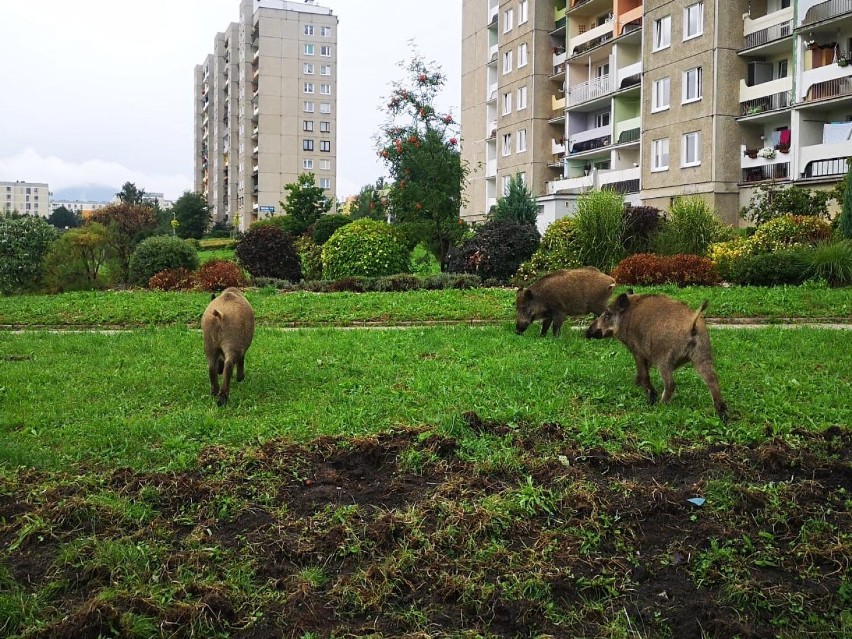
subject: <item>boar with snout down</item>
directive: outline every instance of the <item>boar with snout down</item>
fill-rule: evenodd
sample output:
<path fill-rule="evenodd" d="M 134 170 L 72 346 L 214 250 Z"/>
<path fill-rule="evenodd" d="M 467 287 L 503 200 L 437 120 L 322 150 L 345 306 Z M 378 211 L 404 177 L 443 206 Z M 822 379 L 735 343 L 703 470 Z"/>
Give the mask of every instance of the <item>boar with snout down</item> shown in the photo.
<path fill-rule="evenodd" d="M 717 414 L 723 422 L 727 422 L 727 406 L 722 397 L 713 362 L 709 337 L 706 325 L 701 315 L 708 305 L 706 299 L 696 311 L 681 302 L 659 294 L 634 295 L 629 291 L 618 296 L 609 306 L 587 329 L 586 338 L 614 337 L 626 345 L 633 355 L 637 369 L 635 383 L 646 390 L 649 402 L 653 404 L 657 398 L 657 392 L 651 383 L 649 375 L 649 366 L 657 367 L 664 383 L 663 402 L 669 402 L 675 389 L 673 374 L 677 368 L 691 361 L 711 393 Z"/>
<path fill-rule="evenodd" d="M 254 331 L 254 314 L 253 309 L 240 290 L 230 286 L 209 303 L 202 317 L 201 323 L 212 396 L 218 396 L 218 405 L 223 407 L 228 401 L 233 368 L 237 369 L 236 379 L 241 382 L 244 378 L 244 364 L 245 354 L 252 342 Z M 223 375 L 221 389 L 218 380 L 219 374 Z"/>
<path fill-rule="evenodd" d="M 615 280 L 594 267 L 589 266 L 571 270 L 557 270 L 545 276 L 526 288 L 519 289 L 516 294 L 516 332 L 521 335 L 533 321 L 542 319 L 541 337 L 544 337 L 551 326 L 553 336 L 558 337 L 562 326 L 567 316 L 580 316 L 592 313 L 597 315 L 603 312 L 615 285 Z"/>

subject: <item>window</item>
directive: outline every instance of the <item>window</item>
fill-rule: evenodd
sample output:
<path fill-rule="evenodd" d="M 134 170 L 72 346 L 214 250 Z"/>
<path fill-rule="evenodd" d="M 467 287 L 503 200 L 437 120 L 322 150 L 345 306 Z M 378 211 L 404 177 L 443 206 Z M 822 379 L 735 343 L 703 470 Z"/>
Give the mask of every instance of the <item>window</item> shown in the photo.
<path fill-rule="evenodd" d="M 512 52 L 511 50 L 504 53 L 503 62 L 503 74 L 506 74 L 512 71 Z"/>
<path fill-rule="evenodd" d="M 331 179 L 329 178 L 320 178 L 320 187 L 324 189 L 330 189 L 331 187 Z"/>
<path fill-rule="evenodd" d="M 597 78 L 601 78 L 605 77 L 609 75 L 609 71 L 610 69 L 608 61 L 607 63 L 596 65 L 594 69 L 596 79 Z"/>
<path fill-rule="evenodd" d="M 527 64 L 528 52 L 528 47 L 527 43 L 522 43 L 518 48 L 518 68 L 525 66 Z"/>
<path fill-rule="evenodd" d="M 702 72 L 701 67 L 697 67 L 683 72 L 683 103 L 696 101 L 702 99 Z"/>
<path fill-rule="evenodd" d="M 670 78 L 668 77 L 653 81 L 652 98 L 652 112 L 668 109 L 670 105 Z"/>
<path fill-rule="evenodd" d="M 321 84 L 320 87 L 320 93 L 324 95 L 330 95 L 331 93 L 331 88 L 330 84 Z"/>
<path fill-rule="evenodd" d="M 520 179 L 522 184 L 526 186 L 527 184 L 526 172 L 521 172 L 519 173 Z"/>
<path fill-rule="evenodd" d="M 503 32 L 505 33 L 511 30 L 513 27 L 514 9 L 509 9 L 504 12 L 504 25 Z"/>
<path fill-rule="evenodd" d="M 526 108 L 527 104 L 527 87 L 525 86 L 518 89 L 517 94 L 517 110 L 521 110 Z"/>
<path fill-rule="evenodd" d="M 306 55 L 313 56 L 315 52 L 315 49 L 314 44 L 305 43 L 304 48 L 304 54 Z"/>
<path fill-rule="evenodd" d="M 511 154 L 511 134 L 503 134 L 502 155 L 507 156 Z"/>
<path fill-rule="evenodd" d="M 519 3 L 518 14 L 518 25 L 528 22 L 528 0 L 523 0 Z"/>
<path fill-rule="evenodd" d="M 525 152 L 527 150 L 526 141 L 526 130 L 522 129 L 517 131 L 517 153 Z"/>
<path fill-rule="evenodd" d="M 777 78 L 779 79 L 787 77 L 788 73 L 788 61 L 789 60 L 786 59 L 778 61 L 778 69 Z"/>
<path fill-rule="evenodd" d="M 310 24 L 305 24 L 304 27 L 304 35 L 313 36 L 314 34 L 314 25 Z"/>
<path fill-rule="evenodd" d="M 303 169 L 308 170 L 312 170 L 314 167 L 314 160 L 312 159 L 304 159 L 303 162 Z"/>
<path fill-rule="evenodd" d="M 320 72 L 321 75 L 326 76 L 330 76 L 331 74 L 331 65 L 321 65 Z"/>
<path fill-rule="evenodd" d="M 312 63 L 304 63 L 303 72 L 310 75 L 314 74 L 314 64 Z"/>
<path fill-rule="evenodd" d="M 314 149 L 314 141 L 311 139 L 304 139 L 303 142 L 303 151 L 313 151 Z"/>
<path fill-rule="evenodd" d="M 330 57 L 331 55 L 331 47 L 327 45 L 324 45 L 320 47 L 320 55 L 324 57 Z"/>
<path fill-rule="evenodd" d="M 671 16 L 666 16 L 654 21 L 653 44 L 653 51 L 657 51 L 669 47 L 671 43 Z"/>
<path fill-rule="evenodd" d="M 320 169 L 323 170 L 330 170 L 331 168 L 331 161 L 328 159 L 321 159 L 319 163 Z"/>
<path fill-rule="evenodd" d="M 508 92 L 503 94 L 503 107 L 502 114 L 505 115 L 511 113 L 512 107 L 512 92 Z"/>
<path fill-rule="evenodd" d="M 331 123 L 327 121 L 321 121 L 320 124 L 320 132 L 326 133 L 330 133 L 331 129 Z"/>
<path fill-rule="evenodd" d="M 652 153 L 651 170 L 654 171 L 668 170 L 669 160 L 669 141 L 667 137 L 663 139 L 653 140 L 651 152 Z"/>
<path fill-rule="evenodd" d="M 321 37 L 331 37 L 331 27 L 327 26 L 323 26 L 321 27 L 320 28 L 320 33 Z"/>
<path fill-rule="evenodd" d="M 502 181 L 502 192 L 504 196 L 508 195 L 511 176 L 503 176 Z"/>
<path fill-rule="evenodd" d="M 328 140 L 321 140 L 320 143 L 320 151 L 323 152 L 330 152 L 331 150 L 331 142 Z"/>
<path fill-rule="evenodd" d="M 303 89 L 304 93 L 310 94 L 314 93 L 314 83 L 310 82 L 305 82 L 303 85 Z"/>
<path fill-rule="evenodd" d="M 598 128 L 608 126 L 610 123 L 610 113 L 607 109 L 607 111 L 600 112 L 595 114 L 594 117 L 595 128 Z"/>
<path fill-rule="evenodd" d="M 314 122 L 311 120 L 306 120 L 304 121 L 303 122 L 303 131 L 312 132 L 314 129 Z"/>
<path fill-rule="evenodd" d="M 682 157 L 681 166 L 686 167 L 700 165 L 700 132 L 691 132 L 683 135 L 682 148 Z"/>
<path fill-rule="evenodd" d="M 309 113 L 313 113 L 314 111 L 314 102 L 312 101 L 304 101 L 303 104 L 303 111 Z"/>
<path fill-rule="evenodd" d="M 331 104 L 326 102 L 321 102 L 320 105 L 320 113 L 325 114 L 330 114 L 331 112 Z"/>
<path fill-rule="evenodd" d="M 684 21 L 683 25 L 684 31 L 683 39 L 685 40 L 702 35 L 703 31 L 703 2 L 699 2 L 684 8 Z"/>

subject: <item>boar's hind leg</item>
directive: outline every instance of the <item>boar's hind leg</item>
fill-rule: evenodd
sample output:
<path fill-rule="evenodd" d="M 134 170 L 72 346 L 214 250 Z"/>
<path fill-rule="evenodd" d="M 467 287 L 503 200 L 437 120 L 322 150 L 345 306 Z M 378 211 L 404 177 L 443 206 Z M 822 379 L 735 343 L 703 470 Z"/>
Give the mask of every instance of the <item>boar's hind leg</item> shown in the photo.
<path fill-rule="evenodd" d="M 542 320 L 542 326 L 540 336 L 545 337 L 547 333 L 551 326 L 552 318 L 548 317 Z"/>
<path fill-rule="evenodd" d="M 566 316 L 563 314 L 556 314 L 553 318 L 552 331 L 553 337 L 559 337 L 561 330 L 563 324 Z"/>
<path fill-rule="evenodd" d="M 648 400 L 650 404 L 654 404 L 657 399 L 657 392 L 651 383 L 649 373 L 649 363 L 647 359 L 636 353 L 633 354 L 637 370 L 635 381 L 636 385 L 640 386 L 646 390 Z"/>
<path fill-rule="evenodd" d="M 218 406 L 224 406 L 227 402 L 229 397 L 230 383 L 235 362 L 229 355 L 225 360 L 222 385 L 218 397 Z"/>
<path fill-rule="evenodd" d="M 215 396 L 219 394 L 218 372 L 218 364 L 216 360 L 212 360 L 214 361 L 208 363 L 208 370 L 211 389 L 211 395 Z"/>
<path fill-rule="evenodd" d="M 711 393 L 717 414 L 722 421 L 726 423 L 728 421 L 727 406 L 721 395 L 718 379 L 713 366 L 712 361 L 707 360 L 695 363 L 695 368 L 707 386 Z"/>
<path fill-rule="evenodd" d="M 237 372 L 236 379 L 238 382 L 242 382 L 244 379 L 244 355 L 241 355 L 238 359 L 236 365 Z"/>
<path fill-rule="evenodd" d="M 662 402 L 666 403 L 670 401 L 675 390 L 674 373 L 675 368 L 670 362 L 664 362 L 658 366 L 664 385 L 664 389 L 662 397 Z"/>

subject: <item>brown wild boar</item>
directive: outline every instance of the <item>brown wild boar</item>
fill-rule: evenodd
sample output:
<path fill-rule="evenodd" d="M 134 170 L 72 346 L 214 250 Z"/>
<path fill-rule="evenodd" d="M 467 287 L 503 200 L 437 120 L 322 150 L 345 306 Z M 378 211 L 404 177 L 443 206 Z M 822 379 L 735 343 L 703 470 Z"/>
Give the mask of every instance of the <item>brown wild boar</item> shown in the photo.
<path fill-rule="evenodd" d="M 218 405 L 222 406 L 228 401 L 232 372 L 235 365 L 237 370 L 236 379 L 241 382 L 244 378 L 244 361 L 246 352 L 251 344 L 254 332 L 254 315 L 252 307 L 238 288 L 229 287 L 209 303 L 202 317 L 201 323 L 212 395 L 218 397 Z M 218 381 L 218 374 L 223 374 L 221 390 Z"/>
<path fill-rule="evenodd" d="M 649 402 L 653 404 L 657 398 L 657 392 L 651 383 L 649 375 L 649 365 L 658 368 L 664 384 L 662 402 L 669 402 L 675 389 L 673 374 L 675 369 L 691 361 L 711 393 L 717 414 L 723 421 L 727 421 L 727 407 L 722 398 L 713 363 L 709 337 L 706 325 L 701 315 L 708 305 L 706 299 L 695 312 L 684 303 L 659 294 L 634 295 L 629 291 L 618 296 L 609 306 L 587 329 L 586 337 L 591 338 L 615 337 L 627 346 L 633 355 L 637 369 L 635 383 L 646 390 Z"/>
<path fill-rule="evenodd" d="M 542 319 L 541 337 L 544 337 L 551 326 L 553 336 L 558 337 L 566 316 L 581 316 L 590 313 L 598 314 L 603 313 L 616 281 L 592 266 L 569 270 L 557 270 L 545 276 L 526 288 L 519 288 L 516 294 L 516 332 L 521 335 L 533 321 Z"/>

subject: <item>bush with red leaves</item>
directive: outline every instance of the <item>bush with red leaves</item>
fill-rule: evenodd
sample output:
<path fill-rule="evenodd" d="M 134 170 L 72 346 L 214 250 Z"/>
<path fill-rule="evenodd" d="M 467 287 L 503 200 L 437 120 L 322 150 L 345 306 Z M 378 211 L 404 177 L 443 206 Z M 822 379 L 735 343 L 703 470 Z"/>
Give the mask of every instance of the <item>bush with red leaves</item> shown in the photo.
<path fill-rule="evenodd" d="M 237 264 L 229 260 L 219 259 L 213 259 L 202 265 L 195 274 L 196 288 L 206 291 L 217 292 L 229 287 L 243 287 L 248 283 L 242 271 Z"/>
<path fill-rule="evenodd" d="M 683 254 L 668 256 L 646 253 L 641 253 L 630 256 L 621 261 L 612 272 L 612 276 L 618 283 L 646 285 L 673 283 L 681 287 L 691 285 L 711 285 L 719 283 L 721 279 L 712 260 L 697 255 Z"/>
<path fill-rule="evenodd" d="M 191 290 L 195 284 L 193 273 L 182 267 L 180 268 L 168 269 L 158 272 L 149 279 L 147 287 L 153 290 L 168 291 L 180 291 Z"/>

